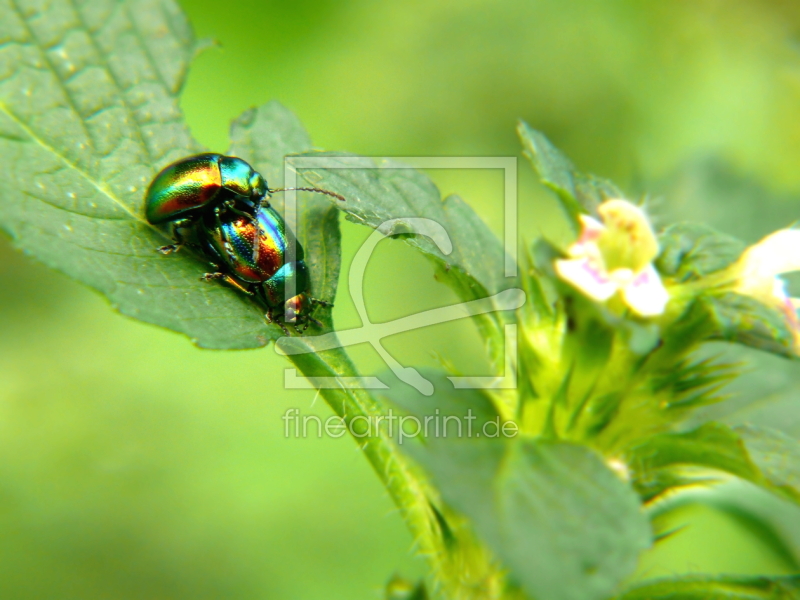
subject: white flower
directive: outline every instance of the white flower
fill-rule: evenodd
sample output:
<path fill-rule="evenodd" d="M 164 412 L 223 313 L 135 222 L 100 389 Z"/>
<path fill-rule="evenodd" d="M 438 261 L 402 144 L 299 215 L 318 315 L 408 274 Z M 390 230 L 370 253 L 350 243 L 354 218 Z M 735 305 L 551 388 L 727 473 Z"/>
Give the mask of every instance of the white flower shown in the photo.
<path fill-rule="evenodd" d="M 566 251 L 571 258 L 557 260 L 555 266 L 560 277 L 574 286 L 587 296 L 599 302 L 605 302 L 617 293 L 621 295 L 623 301 L 633 312 L 643 317 L 653 317 L 663 314 L 669 295 L 652 263 L 659 253 L 657 240 L 645 214 L 640 208 L 625 200 L 614 199 L 606 201 L 597 208 L 603 222 L 586 215 L 580 215 L 582 229 L 579 239 Z"/>
<path fill-rule="evenodd" d="M 786 290 L 785 282 L 780 275 L 800 270 L 800 229 L 782 229 L 768 236 L 746 250 L 734 266 L 736 277 L 734 292 L 752 297 L 767 305 L 773 306 L 783 312 L 789 325 L 794 333 L 798 348 L 800 348 L 800 322 L 797 312 L 800 307 L 800 299 L 790 297 Z"/>

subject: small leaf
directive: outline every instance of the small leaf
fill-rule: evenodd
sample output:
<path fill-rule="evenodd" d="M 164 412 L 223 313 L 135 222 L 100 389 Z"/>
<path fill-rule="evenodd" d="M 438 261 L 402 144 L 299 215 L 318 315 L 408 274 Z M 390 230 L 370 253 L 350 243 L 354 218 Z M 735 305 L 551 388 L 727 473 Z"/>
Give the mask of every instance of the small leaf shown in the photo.
<path fill-rule="evenodd" d="M 795 600 L 800 599 L 800 576 L 766 577 L 721 576 L 717 577 L 701 576 L 690 576 L 671 579 L 666 579 L 640 584 L 618 597 L 618 600 Z"/>
<path fill-rule="evenodd" d="M 400 237 L 432 260 L 437 270 L 437 278 L 450 286 L 465 301 L 484 298 L 517 284 L 516 278 L 505 278 L 506 255 L 501 244 L 477 215 L 458 196 L 450 196 L 443 202 L 435 185 L 421 172 L 387 160 L 377 165 L 369 158 L 339 153 L 319 152 L 300 156 L 327 159 L 329 166 L 310 169 L 302 168 L 298 173 L 310 184 L 339 193 L 346 198 L 345 202 L 334 201 L 337 208 L 343 211 L 350 221 L 383 231 L 386 235 Z M 475 317 L 491 347 L 496 362 L 502 350 L 502 317 L 495 312 Z M 403 219 L 429 219 L 442 227 L 447 235 L 444 239 L 438 234 L 438 227 L 426 228 L 440 244 L 427 235 L 414 235 Z M 389 231 L 384 224 L 391 220 L 397 220 Z"/>
<path fill-rule="evenodd" d="M 728 267 L 736 261 L 745 249 L 745 244 L 736 238 L 719 232 L 705 225 L 689 223 L 679 223 L 666 228 L 658 238 L 662 251 L 655 265 L 661 273 L 682 282 L 699 278 Z"/>
<path fill-rule="evenodd" d="M 688 432 L 656 435 L 637 445 L 628 452 L 625 459 L 633 470 L 635 485 L 648 497 L 653 497 L 668 488 L 658 489 L 658 483 L 670 481 L 670 473 L 678 474 L 684 467 L 700 467 L 730 473 L 800 504 L 800 442 L 777 431 L 761 427 L 745 426 L 731 427 L 716 423 L 710 423 Z"/>
<path fill-rule="evenodd" d="M 794 332 L 790 329 L 783 313 L 758 301 L 754 298 L 732 292 L 719 295 L 704 295 L 697 300 L 695 310 L 702 311 L 706 321 L 705 326 L 709 328 L 709 338 L 733 342 L 790 358 L 796 357 Z"/>
<path fill-rule="evenodd" d="M 751 460 L 758 468 L 766 483 L 800 505 L 800 441 L 790 437 L 780 432 L 766 428 L 745 425 L 741 425 L 734 428 L 742 440 Z"/>
<path fill-rule="evenodd" d="M 430 474 L 448 504 L 471 519 L 477 532 L 509 570 L 509 578 L 538 600 L 590 600 L 607 598 L 635 567 L 639 553 L 651 544 L 651 531 L 634 492 L 605 466 L 599 456 L 587 448 L 567 443 L 526 439 L 464 441 L 433 441 L 423 449 L 413 449 L 414 456 Z"/>
<path fill-rule="evenodd" d="M 692 307 L 693 313 L 687 322 L 696 320 L 701 327 L 694 327 L 696 332 L 704 332 L 706 338 L 734 342 L 783 356 L 795 357 L 795 338 L 783 313 L 777 309 L 766 305 L 752 297 L 731 292 L 715 293 L 708 292 L 699 297 Z M 703 225 L 681 223 L 667 228 L 660 237 L 662 251 L 655 264 L 661 273 L 682 283 L 700 279 L 727 268 L 738 260 L 745 248 L 745 244 L 737 239 Z"/>
<path fill-rule="evenodd" d="M 792 570 L 800 574 L 800 506 L 747 482 L 730 481 L 711 490 L 699 489 L 694 493 L 680 494 L 688 502 L 702 502 L 727 513 L 744 524 L 747 528 L 756 533 L 760 541 L 764 544 Z"/>
<path fill-rule="evenodd" d="M 580 173 L 569 159 L 554 146 L 544 134 L 532 128 L 524 122 L 518 124 L 518 134 L 521 140 L 524 152 L 531 162 L 542 183 L 555 191 L 577 231 L 578 215 L 586 213 L 595 215 L 597 206 L 608 198 L 625 198 L 624 194 L 611 182 L 594 176 Z"/>

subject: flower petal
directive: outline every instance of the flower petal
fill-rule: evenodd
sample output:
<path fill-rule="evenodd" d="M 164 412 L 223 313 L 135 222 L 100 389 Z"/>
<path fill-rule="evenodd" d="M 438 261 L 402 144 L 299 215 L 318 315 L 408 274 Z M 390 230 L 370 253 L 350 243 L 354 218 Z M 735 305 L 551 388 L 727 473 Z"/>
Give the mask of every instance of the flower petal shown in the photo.
<path fill-rule="evenodd" d="M 609 299 L 620 287 L 609 278 L 607 274 L 588 258 L 578 258 L 570 260 L 556 260 L 555 265 L 556 270 L 561 278 L 570 283 L 586 295 L 595 300 L 601 302 Z"/>
<path fill-rule="evenodd" d="M 587 257 L 594 259 L 600 259 L 600 251 L 597 245 L 597 241 L 606 229 L 602 223 L 587 215 L 580 215 L 580 219 L 582 227 L 579 238 L 568 248 L 568 254 L 574 258 Z"/>
<path fill-rule="evenodd" d="M 579 217 L 582 227 L 581 235 L 577 243 L 584 243 L 588 241 L 596 241 L 599 236 L 606 230 L 606 226 L 595 218 L 585 214 L 581 214 Z"/>
<path fill-rule="evenodd" d="M 786 289 L 786 282 L 777 276 L 774 280 L 774 285 L 773 294 L 785 316 L 796 337 L 800 334 L 800 318 L 797 313 L 799 303 L 798 299 L 790 297 Z"/>
<path fill-rule="evenodd" d="M 744 278 L 766 278 L 794 271 L 800 271 L 800 229 L 782 229 L 766 237 L 756 244 L 747 249 L 740 260 Z"/>
<path fill-rule="evenodd" d="M 651 264 L 638 274 L 633 281 L 622 289 L 623 298 L 628 307 L 640 316 L 649 317 L 662 315 L 669 300 L 669 294 L 663 284 L 657 272 Z"/>

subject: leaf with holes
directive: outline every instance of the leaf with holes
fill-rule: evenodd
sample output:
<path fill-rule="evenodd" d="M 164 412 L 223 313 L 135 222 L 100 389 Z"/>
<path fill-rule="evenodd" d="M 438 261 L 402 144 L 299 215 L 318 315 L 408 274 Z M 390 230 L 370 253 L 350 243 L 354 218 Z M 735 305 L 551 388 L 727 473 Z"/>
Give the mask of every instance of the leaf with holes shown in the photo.
<path fill-rule="evenodd" d="M 169 0 L 96 0 L 46 3 L 35 0 L 0 0 L 0 167 L 0 226 L 24 252 L 103 293 L 121 313 L 186 334 L 202 347 L 241 348 L 263 346 L 280 331 L 264 324 L 260 309 L 247 298 L 223 286 L 200 282 L 206 263 L 193 255 L 162 256 L 153 250 L 169 240 L 168 230 L 151 227 L 143 217 L 143 194 L 156 172 L 174 160 L 204 150 L 191 137 L 178 106 L 178 96 L 191 60 L 197 49 L 190 27 L 176 3 Z M 274 105 L 241 118 L 234 127 L 234 147 L 255 158 L 260 168 L 269 167 L 286 153 L 308 150 L 310 142 L 294 116 Z M 310 243 L 311 254 L 320 254 L 319 243 L 337 246 L 330 253 L 338 256 L 338 234 L 331 232 L 329 239 Z M 248 140 L 247 133 L 253 127 L 265 128 L 268 120 L 274 127 L 271 137 Z M 335 259 L 324 259 L 337 265 L 324 276 L 329 282 L 338 266 Z M 336 226 L 328 217 L 324 231 L 333 232 Z"/>

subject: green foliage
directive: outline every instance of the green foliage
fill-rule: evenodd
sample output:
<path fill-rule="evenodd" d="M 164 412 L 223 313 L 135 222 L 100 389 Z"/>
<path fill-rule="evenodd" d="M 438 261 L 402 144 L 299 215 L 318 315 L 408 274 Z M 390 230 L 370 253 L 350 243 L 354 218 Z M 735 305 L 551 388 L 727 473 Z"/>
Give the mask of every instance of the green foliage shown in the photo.
<path fill-rule="evenodd" d="M 482 389 L 455 389 L 452 383 L 448 380 L 445 372 L 426 368 L 421 374 L 434 385 L 435 393 L 433 397 L 422 394 L 418 390 L 393 379 L 390 373 L 383 374 L 381 380 L 389 383 L 389 388 L 381 393 L 392 405 L 424 422 L 426 418 L 432 418 L 440 415 L 456 417 L 453 421 L 446 423 L 447 433 L 442 432 L 441 437 L 463 437 L 467 435 L 464 424 L 470 422 L 463 419 L 473 417 L 471 427 L 476 433 L 485 423 L 495 421 L 501 417 L 501 412 L 494 404 L 495 398 Z"/>
<path fill-rule="evenodd" d="M 766 545 L 794 571 L 800 571 L 800 505 L 796 502 L 757 486 L 741 480 L 733 480 L 712 488 L 697 488 L 675 496 L 675 503 L 702 502 L 731 516 L 756 534 L 759 540 Z"/>
<path fill-rule="evenodd" d="M 661 273 L 681 282 L 691 281 L 719 271 L 729 266 L 739 258 L 745 247 L 744 243 L 734 237 L 723 234 L 706 225 L 691 223 L 680 223 L 666 227 L 659 237 L 662 252 L 655 263 Z"/>
<path fill-rule="evenodd" d="M 636 587 L 620 596 L 618 600 L 795 600 L 800 598 L 800 577 L 710 577 L 694 576 L 647 583 Z"/>
<path fill-rule="evenodd" d="M 510 570 L 510 580 L 522 587 L 531 597 L 552 600 L 589 600 L 607 598 L 621 581 L 633 571 L 639 554 L 651 544 L 650 527 L 632 490 L 604 465 L 597 455 L 585 447 L 561 442 L 524 439 L 475 440 L 464 441 L 431 441 L 422 449 L 415 449 L 414 454 L 431 475 L 446 502 L 469 517 L 482 538 Z"/>
<path fill-rule="evenodd" d="M 795 502 L 800 503 L 800 446 L 796 440 L 777 431 L 762 427 L 746 426 L 730 427 L 722 424 L 710 423 L 692 431 L 659 435 L 643 441 L 629 451 L 626 460 L 636 474 L 634 481 L 645 496 L 651 498 L 663 492 L 658 484 L 671 479 L 680 480 L 681 469 L 689 467 L 700 467 L 730 474 L 782 495 Z"/>
<path fill-rule="evenodd" d="M 696 317 L 708 338 L 730 341 L 787 357 L 795 357 L 794 338 L 784 315 L 773 306 L 768 306 L 751 297 L 724 291 L 702 295 L 696 301 Z M 662 273 L 680 283 L 700 282 L 705 277 L 722 272 L 733 265 L 745 249 L 745 245 L 739 240 L 705 225 L 680 223 L 666 228 L 660 237 L 662 251 L 656 263 Z"/>
<path fill-rule="evenodd" d="M 698 299 L 698 309 L 708 321 L 709 338 L 735 342 L 761 350 L 791 358 L 796 357 L 793 334 L 783 314 L 773 307 L 765 305 L 753 298 L 736 293 L 731 292 L 715 296 L 706 296 Z"/>
<path fill-rule="evenodd" d="M 387 585 L 385 596 L 385 600 L 428 600 L 429 597 L 425 589 L 424 582 L 413 583 L 398 576 L 394 576 Z"/>
<path fill-rule="evenodd" d="M 505 254 L 500 243 L 474 211 L 457 196 L 451 196 L 442 201 L 438 190 L 431 180 L 421 172 L 387 159 L 378 164 L 368 158 L 329 152 L 317 152 L 306 156 L 330 161 L 329 166 L 301 170 L 300 174 L 310 183 L 336 192 L 347 198 L 347 202 L 335 204 L 345 213 L 348 220 L 379 230 L 387 236 L 399 236 L 433 260 L 446 282 L 459 291 L 465 300 L 485 297 L 507 287 L 504 276 Z M 442 226 L 450 239 L 440 249 L 429 236 L 411 234 L 404 218 L 428 219 Z M 384 224 L 391 220 L 397 220 L 389 230 Z"/>
<path fill-rule="evenodd" d="M 148 0 L 126 3 L 99 0 L 81 4 L 55 3 L 42 7 L 36 2 L 0 2 L 0 135 L 0 225 L 26 253 L 103 293 L 121 313 L 186 334 L 202 347 L 239 348 L 263 346 L 276 332 L 263 323 L 256 305 L 229 288 L 202 283 L 203 262 L 187 257 L 161 256 L 154 249 L 167 243 L 168 233 L 148 225 L 143 216 L 143 193 L 157 171 L 170 162 L 203 149 L 192 139 L 178 109 L 178 98 L 190 61 L 197 49 L 190 28 L 178 6 L 170 0 Z"/>
<path fill-rule="evenodd" d="M 578 215 L 582 213 L 596 214 L 596 207 L 605 200 L 612 198 L 624 198 L 624 194 L 612 183 L 603 179 L 579 172 L 570 160 L 553 145 L 544 134 L 532 128 L 524 122 L 520 122 L 517 131 L 522 143 L 525 155 L 529 158 L 542 183 L 554 191 L 560 200 L 564 209 L 576 227 Z"/>

